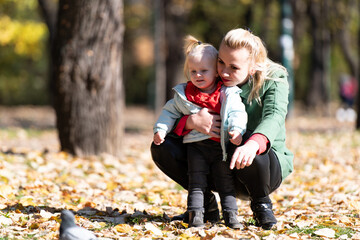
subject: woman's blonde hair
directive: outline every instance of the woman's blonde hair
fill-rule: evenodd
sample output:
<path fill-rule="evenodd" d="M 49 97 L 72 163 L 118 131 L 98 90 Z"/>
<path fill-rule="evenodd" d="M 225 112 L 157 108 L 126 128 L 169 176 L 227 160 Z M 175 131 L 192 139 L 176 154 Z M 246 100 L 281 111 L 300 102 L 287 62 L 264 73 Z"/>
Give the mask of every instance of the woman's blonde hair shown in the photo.
<path fill-rule="evenodd" d="M 272 77 L 277 70 L 281 69 L 287 74 L 286 68 L 279 64 L 275 63 L 269 59 L 267 55 L 267 51 L 261 39 L 253 34 L 249 31 L 241 28 L 237 28 L 229 31 L 223 39 L 221 44 L 224 44 L 228 47 L 235 49 L 239 49 L 244 48 L 248 50 L 250 55 L 250 65 L 254 67 L 255 73 L 249 77 L 253 82 L 251 91 L 247 100 L 249 104 L 255 99 L 261 105 L 259 94 L 260 89 L 263 85 L 265 80 L 281 80 Z"/>
<path fill-rule="evenodd" d="M 216 48 L 210 44 L 206 43 L 203 43 L 194 37 L 190 35 L 189 35 L 185 37 L 184 52 L 185 56 L 184 69 L 184 74 L 189 81 L 190 79 L 190 75 L 188 65 L 188 61 L 189 57 L 192 57 L 200 55 L 207 55 L 209 58 L 214 60 L 215 68 L 218 56 L 218 52 Z"/>

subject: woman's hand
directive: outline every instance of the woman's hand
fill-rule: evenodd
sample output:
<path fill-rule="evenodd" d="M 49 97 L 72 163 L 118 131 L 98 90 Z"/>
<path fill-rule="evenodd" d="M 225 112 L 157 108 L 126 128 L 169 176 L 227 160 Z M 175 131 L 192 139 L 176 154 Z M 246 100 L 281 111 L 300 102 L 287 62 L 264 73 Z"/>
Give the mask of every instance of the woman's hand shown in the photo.
<path fill-rule="evenodd" d="M 205 108 L 202 108 L 198 113 L 190 115 L 188 118 L 186 122 L 185 129 L 190 130 L 190 129 L 194 129 L 198 131 L 199 132 L 206 134 L 212 137 L 215 137 L 220 138 L 220 136 L 221 120 L 220 115 L 216 114 L 213 112 L 209 112 L 209 109 Z"/>
<path fill-rule="evenodd" d="M 259 148 L 259 146 L 257 142 L 252 140 L 249 140 L 242 146 L 236 148 L 232 157 L 230 164 L 230 169 L 234 169 L 235 166 L 238 169 L 242 169 L 246 167 L 251 165 L 254 159 Z"/>

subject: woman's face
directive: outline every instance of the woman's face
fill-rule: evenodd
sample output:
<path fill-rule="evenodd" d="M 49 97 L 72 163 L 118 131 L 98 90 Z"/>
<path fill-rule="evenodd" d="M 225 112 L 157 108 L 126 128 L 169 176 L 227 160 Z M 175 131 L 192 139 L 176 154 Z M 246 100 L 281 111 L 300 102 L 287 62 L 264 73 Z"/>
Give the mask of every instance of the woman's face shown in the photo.
<path fill-rule="evenodd" d="M 247 82 L 249 74 L 254 74 L 255 72 L 253 69 L 249 56 L 249 51 L 245 48 L 233 49 L 223 44 L 220 45 L 218 60 L 217 65 L 217 69 L 218 73 L 222 80 L 225 86 L 234 86 L 238 85 L 242 86 L 243 84 Z"/>

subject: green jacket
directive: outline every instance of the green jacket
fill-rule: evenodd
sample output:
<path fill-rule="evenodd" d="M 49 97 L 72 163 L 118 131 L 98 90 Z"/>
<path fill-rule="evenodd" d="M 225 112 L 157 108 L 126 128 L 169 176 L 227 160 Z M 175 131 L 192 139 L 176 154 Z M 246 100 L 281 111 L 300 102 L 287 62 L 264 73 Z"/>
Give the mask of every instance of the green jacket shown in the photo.
<path fill-rule="evenodd" d="M 265 80 L 263 87 L 260 89 L 259 94 L 261 101 L 261 106 L 254 100 L 249 104 L 247 100 L 251 89 L 251 84 L 245 84 L 241 87 L 242 91 L 240 94 L 248 114 L 248 119 L 247 128 L 255 133 L 260 133 L 266 136 L 270 142 L 270 146 L 276 154 L 280 162 L 282 173 L 282 179 L 285 179 L 293 170 L 293 153 L 286 148 L 285 141 L 286 135 L 285 124 L 285 120 L 287 112 L 288 102 L 289 87 L 286 74 L 283 70 L 277 70 L 272 77 L 278 80 Z"/>

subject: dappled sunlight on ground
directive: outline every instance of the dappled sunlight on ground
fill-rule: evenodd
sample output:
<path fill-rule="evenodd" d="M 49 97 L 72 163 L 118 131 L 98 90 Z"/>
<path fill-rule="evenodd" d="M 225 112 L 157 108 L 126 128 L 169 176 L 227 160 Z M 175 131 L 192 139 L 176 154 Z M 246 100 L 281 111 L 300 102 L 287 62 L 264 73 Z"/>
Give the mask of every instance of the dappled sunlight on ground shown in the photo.
<path fill-rule="evenodd" d="M 127 108 L 124 115 L 126 126 L 123 158 L 115 158 L 106 154 L 85 158 L 78 158 L 58 151 L 59 147 L 55 126 L 55 117 L 52 108 L 32 108 L 22 107 L 9 109 L 0 107 L 0 225 L 7 227 L 0 228 L 0 236 L 19 239 L 55 239 L 58 235 L 60 209 L 66 208 L 75 211 L 77 224 L 92 231 L 99 237 L 114 239 L 122 237 L 130 239 L 152 238 L 167 239 L 308 239 L 316 237 L 326 239 L 330 239 L 335 237 L 360 239 L 360 133 L 354 131 L 354 123 L 340 123 L 331 114 L 326 117 L 314 114 L 304 115 L 302 111 L 295 112 L 293 116 L 287 120 L 287 145 L 295 154 L 294 164 L 295 170 L 272 196 L 275 214 L 279 222 L 272 231 L 263 231 L 253 225 L 249 203 L 238 200 L 239 212 L 239 219 L 245 226 L 244 231 L 237 231 L 227 228 L 222 224 L 208 224 L 202 229 L 186 229 L 187 225 L 177 221 L 169 223 L 169 217 L 181 213 L 185 210 L 187 193 L 162 173 L 152 162 L 149 149 L 152 138 L 152 125 L 155 120 L 153 113 L 146 108 L 138 107 Z"/>

